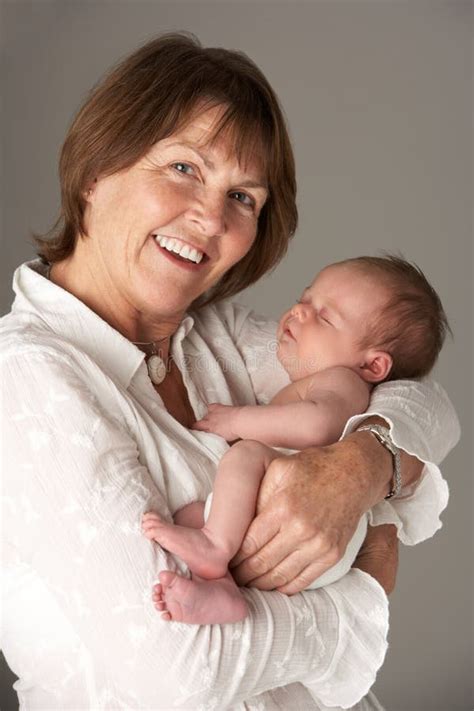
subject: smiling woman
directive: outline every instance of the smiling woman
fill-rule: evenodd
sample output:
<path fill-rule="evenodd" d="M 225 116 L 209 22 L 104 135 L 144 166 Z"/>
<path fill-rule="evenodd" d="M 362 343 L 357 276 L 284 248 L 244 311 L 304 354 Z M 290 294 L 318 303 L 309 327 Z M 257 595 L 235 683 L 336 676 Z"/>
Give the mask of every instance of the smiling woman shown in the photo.
<path fill-rule="evenodd" d="M 267 197 L 262 164 L 248 161 L 241 165 L 232 150 L 233 146 L 228 131 L 216 133 L 226 111 L 222 106 L 207 109 L 199 106 L 181 130 L 155 143 L 147 153 L 132 166 L 110 175 L 96 177 L 85 188 L 84 233 L 79 236 L 72 254 L 51 267 L 51 278 L 60 285 L 68 284 L 76 293 L 87 294 L 87 304 L 110 324 L 132 341 L 158 341 L 177 328 L 190 304 L 218 283 L 227 272 L 249 252 L 257 236 L 259 216 Z M 79 268 L 84 262 L 90 266 L 87 270 Z"/>
<path fill-rule="evenodd" d="M 324 589 L 301 593 L 309 565 L 319 574 L 340 559 L 363 513 L 375 506 L 376 523 L 397 523 L 398 536 L 413 544 L 436 531 L 447 494 L 436 464 L 455 442 L 458 425 L 447 396 L 437 385 L 404 381 L 373 395 L 368 412 L 359 417 L 390 426 L 394 442 L 390 451 L 369 432 L 350 432 L 356 421 L 345 426 L 348 437 L 329 448 L 309 448 L 291 457 L 275 457 L 263 477 L 258 508 L 238 554 L 234 577 L 242 585 L 250 614 L 237 625 L 181 625 L 163 621 L 152 606 L 151 587 L 160 571 L 190 571 L 164 547 L 147 541 L 140 529 L 141 516 L 152 508 L 167 522 L 188 503 L 205 499 L 211 491 L 218 461 L 229 449 L 223 438 L 190 427 L 205 416 L 212 401 L 251 406 L 267 401 L 289 381 L 272 348 L 277 325 L 226 299 L 258 279 L 280 261 L 296 228 L 296 185 L 291 144 L 277 98 L 255 63 L 239 52 L 203 47 L 194 38 L 179 34 L 157 37 L 122 62 L 93 91 L 68 131 L 60 160 L 61 218 L 51 233 L 38 239 L 40 259 L 20 266 L 14 274 L 15 303 L 1 324 L 5 456 L 2 558 L 5 567 L 2 636 L 6 659 L 17 675 L 21 705 L 28 709 L 381 708 L 368 691 L 386 652 L 387 592 L 392 589 L 396 571 L 396 530 L 394 524 L 369 532 L 361 561 L 345 577 Z M 392 489 L 392 451 L 401 451 L 402 500 L 383 500 Z"/>

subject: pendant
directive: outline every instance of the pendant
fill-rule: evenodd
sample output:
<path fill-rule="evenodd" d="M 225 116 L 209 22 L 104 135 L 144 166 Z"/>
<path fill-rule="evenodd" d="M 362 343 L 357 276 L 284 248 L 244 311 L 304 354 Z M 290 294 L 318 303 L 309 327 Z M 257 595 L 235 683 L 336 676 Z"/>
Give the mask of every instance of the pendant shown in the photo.
<path fill-rule="evenodd" d="M 147 361 L 147 367 L 149 376 L 151 380 L 154 384 L 158 385 L 162 383 L 166 376 L 167 371 L 165 363 L 159 355 L 153 353 Z"/>

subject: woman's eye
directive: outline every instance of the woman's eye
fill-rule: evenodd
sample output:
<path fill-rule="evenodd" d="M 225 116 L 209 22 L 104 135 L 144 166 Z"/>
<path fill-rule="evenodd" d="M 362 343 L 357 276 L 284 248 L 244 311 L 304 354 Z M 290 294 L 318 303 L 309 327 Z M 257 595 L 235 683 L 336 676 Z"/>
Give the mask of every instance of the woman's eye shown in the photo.
<path fill-rule="evenodd" d="M 177 172 L 185 174 L 190 174 L 194 173 L 194 170 L 192 166 L 186 163 L 182 162 L 177 162 L 172 165 L 172 166 Z"/>
<path fill-rule="evenodd" d="M 230 197 L 236 200 L 242 204 L 249 207 L 254 207 L 255 203 L 254 199 L 246 193 L 241 191 L 234 191 L 230 193 Z"/>

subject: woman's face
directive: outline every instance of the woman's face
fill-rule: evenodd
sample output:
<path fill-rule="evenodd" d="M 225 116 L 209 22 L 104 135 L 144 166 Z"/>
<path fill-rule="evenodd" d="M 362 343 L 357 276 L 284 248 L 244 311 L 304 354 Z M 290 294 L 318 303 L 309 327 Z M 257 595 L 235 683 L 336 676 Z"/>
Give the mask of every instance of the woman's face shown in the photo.
<path fill-rule="evenodd" d="M 217 107 L 198 114 L 180 131 L 156 143 L 145 156 L 130 168 L 107 177 L 99 178 L 92 186 L 87 198 L 85 222 L 89 237 L 84 240 L 92 251 L 93 262 L 88 261 L 96 279 L 102 279 L 110 298 L 116 299 L 115 310 L 121 308 L 158 318 L 179 318 L 194 300 L 213 285 L 249 251 L 256 236 L 258 217 L 267 197 L 266 179 L 257 164 L 240 165 L 225 134 L 212 144 L 209 140 L 222 109 Z"/>

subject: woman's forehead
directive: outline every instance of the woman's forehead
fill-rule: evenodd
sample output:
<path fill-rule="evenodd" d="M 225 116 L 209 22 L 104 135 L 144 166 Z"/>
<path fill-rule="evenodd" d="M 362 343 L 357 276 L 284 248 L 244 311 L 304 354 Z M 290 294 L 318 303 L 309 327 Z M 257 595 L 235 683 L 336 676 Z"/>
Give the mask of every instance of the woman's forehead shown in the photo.
<path fill-rule="evenodd" d="M 267 164 L 266 151 L 263 144 L 263 135 L 261 130 L 249 130 L 249 126 L 244 126 L 229 114 L 229 107 L 222 104 L 210 106 L 201 102 L 191 110 L 178 128 L 164 139 L 167 145 L 180 143 L 189 145 L 212 161 L 212 154 L 216 153 L 228 160 L 235 158 L 242 170 L 260 174 L 262 180 L 267 176 Z"/>

